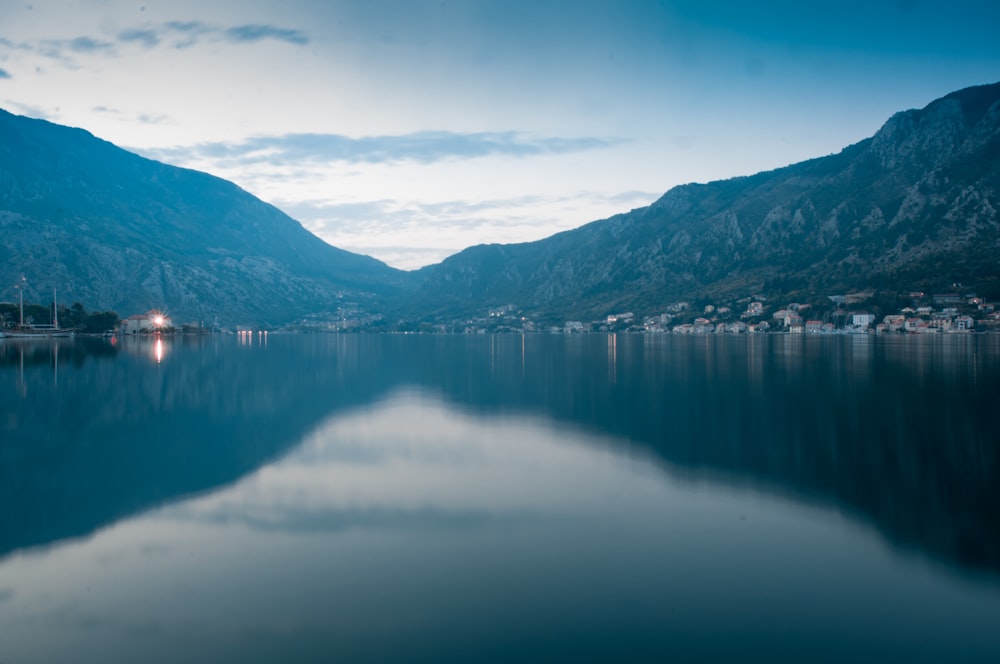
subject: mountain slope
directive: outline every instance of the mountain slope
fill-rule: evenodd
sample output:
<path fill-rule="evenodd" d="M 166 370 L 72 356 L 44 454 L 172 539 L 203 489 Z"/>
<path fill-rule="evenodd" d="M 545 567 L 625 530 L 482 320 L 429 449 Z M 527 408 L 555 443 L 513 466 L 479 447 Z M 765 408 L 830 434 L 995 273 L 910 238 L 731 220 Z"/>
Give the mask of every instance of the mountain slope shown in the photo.
<path fill-rule="evenodd" d="M 396 291 L 407 276 L 376 260 L 334 248 L 306 231 L 299 223 L 231 183 L 200 172 L 177 168 L 139 157 L 80 130 L 0 112 L 0 300 L 12 298 L 10 287 L 25 274 L 30 282 L 26 295 L 47 303 L 55 286 L 62 301 L 80 300 L 90 309 L 113 309 L 124 315 L 165 307 L 177 321 L 218 319 L 225 322 L 278 322 L 318 311 L 333 311 L 347 301 L 371 303 L 375 297 Z"/>
<path fill-rule="evenodd" d="M 933 288 L 943 282 L 960 281 L 997 290 L 1000 274 L 1000 83 L 957 91 L 920 109 L 895 114 L 876 135 L 835 154 L 748 177 L 675 187 L 653 204 L 530 244 L 474 246 L 420 272 L 422 301 L 436 314 L 513 303 L 526 310 L 554 314 L 597 316 L 623 309 L 654 310 L 676 299 L 721 298 L 764 290 L 776 294 L 806 291 L 828 293 L 873 287 Z"/>

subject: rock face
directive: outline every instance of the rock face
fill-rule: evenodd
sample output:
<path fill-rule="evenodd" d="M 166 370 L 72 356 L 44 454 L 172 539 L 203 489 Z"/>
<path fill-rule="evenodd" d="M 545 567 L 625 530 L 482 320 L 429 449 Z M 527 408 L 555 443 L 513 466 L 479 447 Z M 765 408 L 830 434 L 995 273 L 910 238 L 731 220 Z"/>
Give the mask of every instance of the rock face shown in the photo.
<path fill-rule="evenodd" d="M 53 287 L 58 289 L 60 302 L 81 301 L 90 309 L 113 309 L 124 315 L 165 308 L 177 322 L 215 320 L 225 323 L 275 323 L 359 303 L 372 307 L 379 297 L 397 291 L 407 276 L 376 260 L 334 248 L 308 232 L 298 222 L 225 180 L 138 157 L 82 131 L 0 112 L 0 301 L 14 299 L 12 287 L 24 275 L 28 280 L 27 298 L 49 303 Z"/>
<path fill-rule="evenodd" d="M 675 187 L 651 205 L 530 244 L 475 246 L 421 271 L 423 302 L 436 312 L 457 311 L 473 302 L 486 306 L 514 303 L 530 311 L 601 315 L 617 310 L 662 306 L 674 299 L 727 297 L 761 291 L 776 293 L 831 292 L 871 288 L 937 288 L 954 280 L 1000 294 L 1000 83 L 957 91 L 920 109 L 897 113 L 872 137 L 835 154 L 748 177 Z"/>

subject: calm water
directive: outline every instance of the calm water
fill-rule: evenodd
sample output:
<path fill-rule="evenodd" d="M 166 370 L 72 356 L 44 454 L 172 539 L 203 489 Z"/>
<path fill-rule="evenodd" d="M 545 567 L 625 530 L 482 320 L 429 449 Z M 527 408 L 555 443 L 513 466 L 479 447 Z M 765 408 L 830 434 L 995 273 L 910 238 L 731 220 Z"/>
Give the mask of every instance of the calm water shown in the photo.
<path fill-rule="evenodd" d="M 917 338 L 827 337 L 271 336 L 62 343 L 0 341 L 0 662 L 329 662 L 1000 661 L 1000 335 Z"/>

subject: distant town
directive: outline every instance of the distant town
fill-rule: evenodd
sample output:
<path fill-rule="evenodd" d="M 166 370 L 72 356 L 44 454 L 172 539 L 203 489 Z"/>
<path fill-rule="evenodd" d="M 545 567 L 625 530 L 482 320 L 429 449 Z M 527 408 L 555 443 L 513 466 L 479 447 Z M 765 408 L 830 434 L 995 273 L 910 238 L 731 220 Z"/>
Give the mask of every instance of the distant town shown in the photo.
<path fill-rule="evenodd" d="M 558 323 L 521 311 L 514 304 L 488 309 L 481 316 L 434 322 L 393 322 L 360 306 L 346 305 L 336 312 L 317 314 L 283 326 L 271 327 L 257 325 L 227 326 L 197 322 L 176 323 L 167 313 L 154 310 L 120 319 L 114 312 L 86 313 L 79 304 L 60 310 L 59 319 L 76 326 L 78 332 L 127 335 L 160 334 L 237 334 L 262 329 L 281 332 L 315 333 L 364 332 L 454 334 L 519 333 L 577 334 L 619 332 L 650 334 L 941 334 L 1000 333 L 1000 309 L 972 292 L 929 293 L 914 291 L 895 297 L 895 304 L 906 303 L 895 311 L 884 299 L 876 304 L 872 291 L 832 296 L 811 302 L 772 302 L 762 295 L 753 295 L 725 304 L 678 301 L 667 305 L 662 312 L 646 316 L 625 312 L 610 314 L 595 320 L 567 320 Z M 0 302 L 0 332 L 17 320 L 13 305 Z M 32 304 L 30 321 L 49 320 L 50 310 Z"/>
<path fill-rule="evenodd" d="M 541 323 L 510 305 L 490 310 L 486 316 L 466 320 L 424 325 L 419 331 L 479 333 L 512 332 L 542 332 L 567 334 L 621 332 L 656 334 L 751 334 L 774 333 L 801 334 L 923 334 L 1000 332 L 1000 312 L 994 304 L 986 302 L 973 292 L 929 294 L 915 291 L 898 298 L 910 303 L 890 313 L 885 313 L 884 303 L 873 309 L 864 306 L 872 297 L 872 292 L 828 296 L 824 307 L 800 302 L 773 303 L 760 294 L 738 300 L 735 304 L 702 304 L 696 306 L 686 301 L 670 303 L 661 314 L 637 315 L 631 312 L 610 314 L 597 320 L 568 320 L 561 324 Z"/>

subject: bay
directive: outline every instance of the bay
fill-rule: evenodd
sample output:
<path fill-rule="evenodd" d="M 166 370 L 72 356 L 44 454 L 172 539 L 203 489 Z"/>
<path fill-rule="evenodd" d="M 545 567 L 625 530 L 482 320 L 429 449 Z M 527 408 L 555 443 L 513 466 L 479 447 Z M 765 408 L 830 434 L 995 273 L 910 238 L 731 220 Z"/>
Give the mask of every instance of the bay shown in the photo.
<path fill-rule="evenodd" d="M 509 661 L 1000 661 L 1000 336 L 901 337 L 549 335 L 453 336 L 386 335 L 286 336 L 255 333 L 236 337 L 0 342 L 0 662 Z"/>

